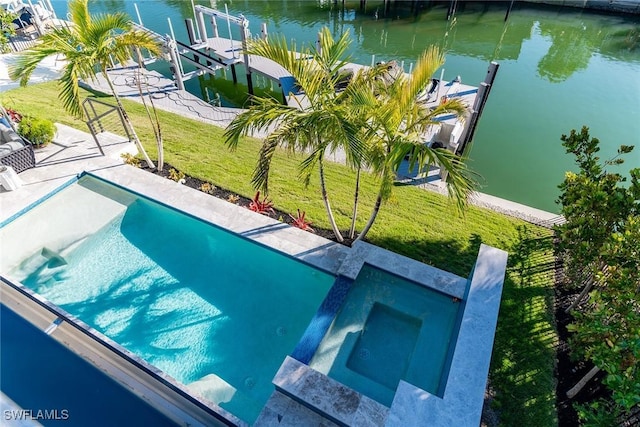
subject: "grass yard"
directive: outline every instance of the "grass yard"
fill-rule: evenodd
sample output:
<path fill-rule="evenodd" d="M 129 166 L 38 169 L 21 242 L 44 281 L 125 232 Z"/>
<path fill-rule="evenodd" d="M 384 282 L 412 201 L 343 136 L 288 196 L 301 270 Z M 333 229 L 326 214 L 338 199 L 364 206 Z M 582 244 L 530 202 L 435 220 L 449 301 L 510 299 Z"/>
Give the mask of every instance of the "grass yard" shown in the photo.
<path fill-rule="evenodd" d="M 557 426 L 554 368 L 556 336 L 553 311 L 554 282 L 551 231 L 485 209 L 469 207 L 463 216 L 459 216 L 447 198 L 412 186 L 396 186 L 391 201 L 384 205 L 367 239 L 371 243 L 465 277 L 469 275 L 481 242 L 509 251 L 509 261 L 490 373 L 490 385 L 495 398 L 492 405 L 504 426 Z M 257 157 L 259 141 L 248 138 L 240 144 L 237 151 L 231 153 L 223 143 L 223 129 L 160 111 L 159 115 L 164 139 L 166 161 L 188 175 L 202 179 L 246 197 L 255 195 L 250 180 Z M 274 158 L 269 195 L 278 209 L 289 212 L 302 209 L 315 227 L 329 228 L 316 180 L 306 189 L 297 178 L 298 157 L 279 152 Z M 55 81 L 18 89 L 0 94 L 2 104 L 27 114 L 43 117 L 84 130 L 86 125 L 70 116 L 61 108 Z M 329 194 L 339 227 L 346 231 L 349 227 L 355 173 L 343 165 L 327 164 L 327 179 Z M 125 107 L 132 119 L 139 135 L 152 158 L 156 156 L 155 139 L 142 105 L 125 100 Z M 361 187 L 361 202 L 358 229 L 363 228 L 376 196 L 376 179 L 365 175 Z M 84 90 L 81 96 L 94 96 Z"/>

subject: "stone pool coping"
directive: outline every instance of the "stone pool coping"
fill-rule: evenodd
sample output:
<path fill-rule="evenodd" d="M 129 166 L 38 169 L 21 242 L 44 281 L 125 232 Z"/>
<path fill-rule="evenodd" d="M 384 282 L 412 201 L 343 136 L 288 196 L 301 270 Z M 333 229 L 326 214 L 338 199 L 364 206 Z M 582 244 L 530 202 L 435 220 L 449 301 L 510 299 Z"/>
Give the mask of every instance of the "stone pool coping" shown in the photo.
<path fill-rule="evenodd" d="M 463 300 L 464 308 L 443 396 L 439 397 L 407 382 L 401 380 L 390 409 L 332 379 L 294 358 L 288 356 L 273 380 L 278 391 L 339 425 L 402 427 L 427 425 L 439 427 L 460 426 L 479 426 L 483 402 L 506 269 L 507 252 L 482 244 L 476 264 L 468 282 Z"/>
<path fill-rule="evenodd" d="M 359 412 L 374 409 L 368 416 L 368 425 L 405 426 L 409 425 L 460 426 L 479 424 L 506 266 L 507 252 L 481 244 L 477 262 L 470 278 L 466 279 L 360 241 L 350 248 L 296 228 L 182 185 L 127 165 L 120 165 L 92 171 L 93 175 L 250 239 L 277 250 L 333 275 L 354 279 L 365 262 L 463 300 L 464 310 L 443 398 L 437 397 L 401 380 L 391 407 L 385 412 L 383 406 L 359 394 L 358 402 L 364 402 Z M 297 374 L 315 378 L 308 384 L 326 387 L 329 392 L 345 386 L 311 369 L 303 363 L 288 357 L 274 380 L 275 385 L 289 396 L 330 419 L 344 425 L 356 422 L 356 418 L 344 419 L 330 413 L 331 401 L 321 401 L 316 405 L 297 391 L 285 389 L 284 384 L 295 384 L 295 377 L 286 376 L 294 362 Z"/>
<path fill-rule="evenodd" d="M 335 274 L 350 249 L 345 246 L 291 226 L 277 220 L 251 211 L 245 207 L 239 206 L 173 181 L 127 165 L 91 172 L 91 174 L 176 209 L 284 253 L 331 274 Z"/>

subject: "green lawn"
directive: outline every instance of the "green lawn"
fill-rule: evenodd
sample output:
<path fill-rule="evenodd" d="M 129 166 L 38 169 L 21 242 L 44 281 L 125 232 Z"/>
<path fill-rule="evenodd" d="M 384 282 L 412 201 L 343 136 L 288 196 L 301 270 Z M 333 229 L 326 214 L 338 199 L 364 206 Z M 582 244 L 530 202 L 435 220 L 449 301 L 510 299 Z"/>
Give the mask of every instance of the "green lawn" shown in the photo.
<path fill-rule="evenodd" d="M 509 251 L 510 258 L 501 307 L 490 375 L 491 386 L 496 395 L 493 406 L 498 411 L 503 426 L 556 426 L 554 365 L 556 336 L 553 315 L 553 273 L 548 264 L 552 259 L 551 237 L 548 230 L 481 208 L 469 207 L 463 216 L 457 215 L 453 206 L 445 197 L 410 186 L 397 186 L 391 201 L 383 206 L 377 221 L 368 236 L 368 242 L 465 277 L 469 275 L 481 242 Z M 250 178 L 257 156 L 259 141 L 248 138 L 241 143 L 237 151 L 231 152 L 224 146 L 221 129 L 169 113 L 159 112 L 164 140 L 166 161 L 185 173 L 247 197 L 253 196 Z M 297 178 L 297 165 L 300 158 L 280 152 L 275 156 L 270 184 L 270 197 L 278 209 L 294 213 L 298 208 L 306 212 L 315 227 L 329 228 L 316 180 L 305 189 Z M 86 125 L 65 113 L 58 100 L 56 83 L 45 83 L 0 94 L 2 104 L 20 111 L 86 130 Z M 326 166 L 330 198 L 341 230 L 349 228 L 354 178 L 354 173 L 342 165 L 330 164 Z M 145 146 L 152 157 L 156 154 L 154 137 L 142 105 L 125 100 L 125 105 Z M 365 176 L 362 183 L 359 228 L 363 226 L 373 204 L 376 192 L 376 180 L 370 176 Z M 83 90 L 83 96 L 94 96 Z"/>

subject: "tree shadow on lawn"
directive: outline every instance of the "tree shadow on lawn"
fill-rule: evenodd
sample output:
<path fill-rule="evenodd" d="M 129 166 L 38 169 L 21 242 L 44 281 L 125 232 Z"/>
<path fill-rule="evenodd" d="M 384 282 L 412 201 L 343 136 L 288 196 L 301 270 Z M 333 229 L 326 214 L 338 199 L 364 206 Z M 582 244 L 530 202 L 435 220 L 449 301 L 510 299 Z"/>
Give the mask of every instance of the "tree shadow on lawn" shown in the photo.
<path fill-rule="evenodd" d="M 462 277 L 468 277 L 475 263 L 482 240 L 481 236 L 476 233 L 472 234 L 467 242 L 451 239 L 427 240 L 411 236 L 406 236 L 372 237 L 368 242 L 394 252 L 446 271 L 453 273 Z"/>
<path fill-rule="evenodd" d="M 503 291 L 490 372 L 490 387 L 495 396 L 491 407 L 499 413 L 501 425 L 540 426 L 558 425 L 555 404 L 555 348 L 558 342 L 554 319 L 554 285 L 556 265 L 553 250 L 553 235 L 549 232 L 530 226 L 523 226 L 518 228 L 518 239 L 509 250 L 509 262 Z"/>
<path fill-rule="evenodd" d="M 499 417 L 501 425 L 540 426 L 556 425 L 554 364 L 557 339 L 553 310 L 555 262 L 553 251 L 553 237 L 551 231 L 535 226 L 519 226 L 516 240 L 506 249 L 509 253 L 509 261 L 505 279 L 489 377 L 489 395 L 494 397 L 491 404 L 496 416 L 483 417 L 488 426 L 493 424 L 490 420 Z M 395 236 L 387 238 L 372 238 L 370 242 L 393 251 L 464 277 L 469 276 L 477 257 L 482 238 L 479 234 L 472 234 L 467 241 L 448 239 L 430 241 L 409 236 Z"/>

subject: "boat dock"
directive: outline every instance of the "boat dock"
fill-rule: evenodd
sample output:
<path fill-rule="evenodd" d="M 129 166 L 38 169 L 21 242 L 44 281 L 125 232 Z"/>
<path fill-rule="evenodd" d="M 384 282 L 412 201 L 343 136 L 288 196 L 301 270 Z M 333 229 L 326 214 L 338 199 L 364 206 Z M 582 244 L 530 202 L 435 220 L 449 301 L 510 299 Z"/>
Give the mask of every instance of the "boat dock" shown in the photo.
<path fill-rule="evenodd" d="M 270 59 L 247 53 L 248 44 L 251 39 L 248 20 L 242 15 L 236 16 L 200 5 L 193 6 L 195 20 L 189 19 L 185 20 L 189 40 L 187 43 L 176 40 L 170 20 L 171 35 L 163 36 L 143 27 L 140 19 L 136 27 L 152 34 L 164 45 L 168 55 L 177 90 L 184 91 L 184 81 L 196 77 L 208 74 L 213 76 L 220 69 L 230 69 L 234 83 L 238 83 L 238 70 L 236 66 L 241 65 L 246 77 L 248 93 L 253 94 L 253 74 L 269 79 L 280 87 L 283 103 L 290 106 L 304 109 L 309 105 L 305 95 L 297 90 L 294 77 L 284 68 Z M 451 98 L 457 98 L 470 107 L 469 113 L 461 120 L 453 115 L 443 115 L 436 118 L 439 123 L 425 135 L 425 143 L 432 144 L 437 143 L 439 147 L 446 148 L 458 154 L 463 154 L 473 136 L 477 124 L 497 72 L 498 64 L 491 63 L 485 79 L 478 87 L 462 83 L 459 76 L 450 81 L 444 81 L 442 72 L 439 79 L 433 79 L 430 88 L 426 88 L 422 96 L 429 107 L 433 108 Z M 358 70 L 381 63 L 372 58 L 371 65 L 348 63 L 341 69 L 346 72 L 355 74 Z M 393 73 L 410 74 L 412 63 L 408 73 L 403 63 L 389 60 L 390 70 L 394 69 Z M 237 27 L 240 31 L 241 36 L 239 40 L 233 39 L 232 27 Z M 266 24 L 262 24 L 261 37 L 266 39 L 268 35 Z M 226 28 L 229 37 L 221 37 L 219 27 Z M 296 53 L 300 60 L 307 60 L 302 53 Z M 185 65 L 196 69 L 185 72 Z"/>

